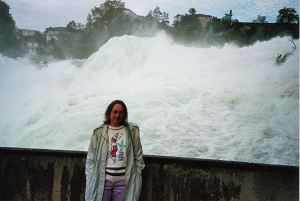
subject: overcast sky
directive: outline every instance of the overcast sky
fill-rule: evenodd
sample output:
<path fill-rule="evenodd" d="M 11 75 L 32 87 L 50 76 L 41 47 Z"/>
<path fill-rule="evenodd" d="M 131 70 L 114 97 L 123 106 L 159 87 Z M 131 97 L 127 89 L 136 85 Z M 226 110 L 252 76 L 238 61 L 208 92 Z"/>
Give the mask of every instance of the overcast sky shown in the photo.
<path fill-rule="evenodd" d="M 291 7 L 296 8 L 298 14 L 299 12 L 299 4 L 298 0 L 125 0 L 125 7 L 130 9 L 136 13 L 145 16 L 151 10 L 158 6 L 160 7 L 161 11 L 169 13 L 171 22 L 176 14 L 183 14 L 187 13 L 189 8 L 195 8 L 198 13 L 215 16 L 220 18 L 231 9 L 233 12 L 233 18 L 243 22 L 250 22 L 260 15 L 266 16 L 268 22 L 275 22 L 278 10 L 284 7 Z M 72 20 L 76 22 L 85 23 L 88 14 L 94 6 L 97 6 L 104 2 L 104 0 L 3 0 L 11 7 L 10 12 L 15 20 L 17 28 L 27 29 L 31 29 L 43 31 L 48 27 L 65 26 Z"/>

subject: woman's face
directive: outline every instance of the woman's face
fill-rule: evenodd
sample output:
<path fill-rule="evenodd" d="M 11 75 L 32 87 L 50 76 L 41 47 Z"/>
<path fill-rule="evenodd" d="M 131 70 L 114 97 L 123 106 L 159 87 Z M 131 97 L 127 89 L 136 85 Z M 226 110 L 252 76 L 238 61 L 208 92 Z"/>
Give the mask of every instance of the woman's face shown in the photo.
<path fill-rule="evenodd" d="M 111 112 L 110 113 L 110 125 L 114 127 L 117 127 L 122 125 L 122 123 L 124 116 L 124 112 L 123 108 L 121 104 L 115 104 L 113 107 Z"/>

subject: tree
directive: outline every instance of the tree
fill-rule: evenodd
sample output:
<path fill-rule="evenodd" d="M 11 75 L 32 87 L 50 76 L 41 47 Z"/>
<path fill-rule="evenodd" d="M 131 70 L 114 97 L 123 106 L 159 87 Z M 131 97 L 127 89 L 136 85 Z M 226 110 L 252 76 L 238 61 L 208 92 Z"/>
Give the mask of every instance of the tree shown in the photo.
<path fill-rule="evenodd" d="M 0 0 L 0 53 L 4 54 L 5 55 L 14 57 L 18 48 L 18 44 L 17 33 L 15 25 L 15 22 L 9 12 L 10 7 L 4 2 Z"/>
<path fill-rule="evenodd" d="M 73 20 L 69 22 L 66 27 L 67 27 L 68 31 L 72 32 L 76 31 L 77 27 L 76 28 L 76 24 L 74 20 Z"/>
<path fill-rule="evenodd" d="M 142 23 L 141 17 L 135 14 L 130 10 L 125 8 L 125 3 L 121 1 L 105 1 L 105 2 L 91 9 L 91 10 L 87 17 L 87 21 L 85 26 L 82 25 L 73 21 L 69 22 L 67 26 L 68 31 L 72 34 L 65 34 L 60 36 L 57 42 L 57 47 L 62 48 L 65 57 L 82 58 L 87 57 L 95 51 L 105 43 L 112 37 L 133 34 L 134 32 L 138 32 L 141 28 L 140 24 Z"/>
<path fill-rule="evenodd" d="M 125 3 L 120 1 L 104 1 L 106 2 L 100 5 L 101 6 L 96 6 L 91 10 L 91 14 L 88 14 L 87 22 L 87 26 L 90 28 L 94 28 L 99 30 L 104 29 L 108 26 L 108 24 L 112 22 L 115 15 L 118 14 L 123 11 L 125 7 Z"/>
<path fill-rule="evenodd" d="M 277 12 L 279 13 L 277 17 L 277 21 L 275 22 L 280 23 L 290 24 L 295 23 L 299 23 L 299 17 L 295 9 L 296 8 L 287 8 L 285 7 L 281 9 Z"/>
<path fill-rule="evenodd" d="M 228 13 L 225 13 L 225 15 L 221 20 L 221 21 L 225 28 L 229 29 L 234 28 L 238 28 L 239 22 L 237 19 L 233 19 L 232 16 L 233 16 L 232 11 L 231 9 L 228 15 Z"/>
<path fill-rule="evenodd" d="M 186 14 L 184 15 L 177 15 L 174 17 L 173 26 L 173 34 L 175 38 L 185 43 L 194 43 L 194 44 L 201 41 L 203 37 L 203 32 L 204 28 L 202 27 L 197 15 L 196 16 L 196 11 L 194 8 L 190 8 Z"/>
<path fill-rule="evenodd" d="M 103 3 L 102 6 L 107 8 L 108 9 L 124 9 L 125 7 L 125 3 L 121 1 L 112 0 L 110 1 L 105 1 L 104 5 Z"/>
<path fill-rule="evenodd" d="M 41 44 L 44 45 L 46 44 L 46 36 L 42 34 L 39 32 L 35 32 L 32 37 L 32 40 L 37 43 L 41 45 Z"/>
<path fill-rule="evenodd" d="M 196 13 L 196 9 L 194 8 L 190 8 L 188 12 L 191 14 L 189 15 L 195 15 Z"/>
<path fill-rule="evenodd" d="M 228 26 L 232 25 L 232 19 L 233 13 L 232 15 L 232 10 L 230 10 L 229 14 L 227 13 L 225 13 L 225 15 L 221 20 L 223 24 Z"/>
<path fill-rule="evenodd" d="M 264 16 L 258 15 L 256 19 L 252 21 L 255 23 L 268 23 L 266 19 L 268 17 Z"/>
<path fill-rule="evenodd" d="M 162 23 L 167 24 L 169 24 L 169 14 L 165 12 L 163 12 L 163 18 Z"/>
<path fill-rule="evenodd" d="M 161 12 L 159 7 L 157 6 L 153 11 L 153 15 L 151 16 L 155 17 L 153 18 L 160 22 L 164 19 L 162 19 L 163 17 L 162 12 Z"/>
<path fill-rule="evenodd" d="M 169 22 L 169 18 L 168 13 L 164 12 L 162 12 L 160 11 L 160 7 L 157 6 L 153 11 L 151 9 L 149 12 L 150 16 L 151 14 L 155 20 L 161 23 L 168 24 Z"/>
<path fill-rule="evenodd" d="M 175 27 L 179 24 L 183 16 L 184 15 L 176 14 L 178 15 L 174 16 L 174 18 L 172 26 Z"/>
<path fill-rule="evenodd" d="M 66 27 L 69 32 L 75 32 L 83 29 L 84 27 L 84 25 L 80 23 L 77 23 L 73 20 L 69 22 Z"/>

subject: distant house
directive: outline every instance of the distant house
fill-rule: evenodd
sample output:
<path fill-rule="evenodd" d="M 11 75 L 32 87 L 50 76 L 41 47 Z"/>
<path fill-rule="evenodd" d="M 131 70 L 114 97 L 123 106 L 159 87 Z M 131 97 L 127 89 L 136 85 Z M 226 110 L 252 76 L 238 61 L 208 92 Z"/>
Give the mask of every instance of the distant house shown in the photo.
<path fill-rule="evenodd" d="M 36 30 L 23 29 L 19 29 L 20 32 L 23 37 L 31 37 L 36 33 L 40 32 Z"/>
<path fill-rule="evenodd" d="M 21 36 L 25 43 L 29 53 L 35 53 L 36 50 L 39 46 L 37 42 L 35 42 L 34 37 L 35 33 L 36 34 L 40 32 L 36 30 L 22 29 L 18 29 L 18 32 L 21 33 Z"/>
<path fill-rule="evenodd" d="M 199 20 L 202 27 L 207 27 L 207 24 L 212 21 L 213 17 L 210 15 L 199 14 L 195 14 Z"/>
<path fill-rule="evenodd" d="M 50 27 L 45 29 L 47 30 L 43 33 L 46 35 L 46 41 L 48 42 L 52 40 L 58 40 L 58 36 L 63 33 L 69 33 L 68 29 L 65 27 Z"/>

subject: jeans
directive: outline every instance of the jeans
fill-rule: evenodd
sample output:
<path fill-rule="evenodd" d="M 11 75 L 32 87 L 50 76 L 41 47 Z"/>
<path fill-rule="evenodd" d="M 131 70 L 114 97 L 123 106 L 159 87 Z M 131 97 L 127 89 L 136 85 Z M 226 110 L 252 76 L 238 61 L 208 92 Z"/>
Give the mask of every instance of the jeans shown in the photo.
<path fill-rule="evenodd" d="M 104 188 L 103 197 L 102 201 L 125 201 L 125 190 L 126 186 L 125 181 L 112 182 L 107 180 L 105 182 Z"/>

